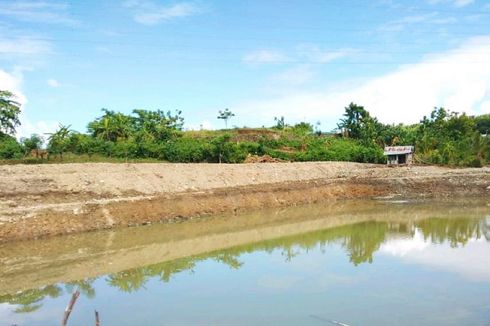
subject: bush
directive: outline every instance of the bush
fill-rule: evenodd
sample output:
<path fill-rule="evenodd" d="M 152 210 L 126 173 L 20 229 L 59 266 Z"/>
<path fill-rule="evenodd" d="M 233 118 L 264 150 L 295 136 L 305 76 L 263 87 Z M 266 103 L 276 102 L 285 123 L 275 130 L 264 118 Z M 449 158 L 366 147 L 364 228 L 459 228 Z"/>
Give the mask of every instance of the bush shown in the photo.
<path fill-rule="evenodd" d="M 364 163 L 383 163 L 385 160 L 382 149 L 376 146 L 367 146 L 359 144 L 357 141 L 352 140 L 331 138 L 326 140 L 324 139 L 316 140 L 309 143 L 306 151 L 298 153 L 297 160 L 304 161 L 350 161 Z"/>
<path fill-rule="evenodd" d="M 482 167 L 483 165 L 482 160 L 479 158 L 474 158 L 464 163 L 463 165 L 471 167 Z"/>
<path fill-rule="evenodd" d="M 258 143 L 248 142 L 234 143 L 236 142 L 230 142 L 231 137 L 227 134 L 220 136 L 213 139 L 210 144 L 210 155 L 208 161 L 212 162 L 233 163 L 240 163 L 244 161 L 248 154 L 261 155 L 264 153 L 262 145 Z"/>
<path fill-rule="evenodd" d="M 16 139 L 10 136 L 3 135 L 0 139 L 0 159 L 18 159 L 23 157 L 24 155 L 24 150 L 22 146 L 18 143 Z"/>
<path fill-rule="evenodd" d="M 161 157 L 164 150 L 164 144 L 160 143 L 153 142 L 147 141 L 142 142 L 138 143 L 137 150 L 137 157 L 144 158 L 157 158 Z"/>
<path fill-rule="evenodd" d="M 208 142 L 199 139 L 185 138 L 180 138 L 169 142 L 165 144 L 163 148 L 163 152 L 160 158 L 173 162 L 189 163 L 206 162 L 210 155 L 210 146 Z"/>

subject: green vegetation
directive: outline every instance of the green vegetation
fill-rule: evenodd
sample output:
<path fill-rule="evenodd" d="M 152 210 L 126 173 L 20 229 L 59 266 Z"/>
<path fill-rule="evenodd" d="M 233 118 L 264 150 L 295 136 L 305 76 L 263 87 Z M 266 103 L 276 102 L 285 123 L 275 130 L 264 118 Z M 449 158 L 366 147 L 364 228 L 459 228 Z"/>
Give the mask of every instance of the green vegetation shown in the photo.
<path fill-rule="evenodd" d="M 276 117 L 271 128 L 239 128 L 219 130 L 183 131 L 184 120 L 181 111 L 165 111 L 134 110 L 130 115 L 102 108 L 102 115 L 88 124 L 87 133 L 81 133 L 62 125 L 53 133 L 46 135 L 46 150 L 41 150 L 45 139 L 38 134 L 17 141 L 13 136 L 19 123 L 20 108 L 10 92 L 0 90 L 0 160 L 5 163 L 79 162 L 94 161 L 128 162 L 159 161 L 194 163 L 200 162 L 217 163 L 243 163 L 248 155 L 266 155 L 286 161 L 348 161 L 370 163 L 384 163 L 383 146 L 416 145 L 416 162 L 457 166 L 481 166 L 490 163 L 490 139 L 487 135 L 490 127 L 490 115 L 472 116 L 450 112 L 442 108 L 435 108 L 428 117 L 423 117 L 420 123 L 412 125 L 383 125 L 363 107 L 352 103 L 345 108 L 345 114 L 338 124 L 338 133 L 325 134 L 319 130 L 320 122 L 314 125 L 304 122 L 293 125 L 286 124 L 284 117 Z M 228 109 L 219 112 L 218 119 L 224 120 L 226 126 L 234 114 Z"/>
<path fill-rule="evenodd" d="M 0 136 L 15 133 L 15 128 L 20 125 L 19 117 L 20 111 L 20 104 L 14 100 L 14 96 L 11 92 L 7 91 L 0 90 Z"/>
<path fill-rule="evenodd" d="M 229 120 L 234 116 L 235 116 L 235 114 L 231 112 L 227 107 L 224 111 L 219 110 L 219 114 L 217 118 L 220 119 L 224 120 L 225 124 L 225 128 L 227 129 L 228 121 Z"/>

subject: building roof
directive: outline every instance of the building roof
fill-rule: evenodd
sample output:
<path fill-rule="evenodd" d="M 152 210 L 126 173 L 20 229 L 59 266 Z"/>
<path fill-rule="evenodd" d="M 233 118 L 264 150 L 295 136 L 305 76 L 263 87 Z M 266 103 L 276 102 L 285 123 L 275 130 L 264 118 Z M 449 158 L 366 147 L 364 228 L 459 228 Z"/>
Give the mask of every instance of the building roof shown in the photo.
<path fill-rule="evenodd" d="M 410 154 L 414 152 L 414 146 L 390 146 L 384 148 L 384 155 L 395 155 Z"/>

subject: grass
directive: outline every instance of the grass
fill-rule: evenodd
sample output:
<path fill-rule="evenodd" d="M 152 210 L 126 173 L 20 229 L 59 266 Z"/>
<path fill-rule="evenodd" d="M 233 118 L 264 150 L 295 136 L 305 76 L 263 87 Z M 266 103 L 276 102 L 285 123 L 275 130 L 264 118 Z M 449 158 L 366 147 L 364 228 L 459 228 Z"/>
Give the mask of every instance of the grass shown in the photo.
<path fill-rule="evenodd" d="M 51 157 L 49 160 L 45 159 L 41 159 L 33 157 L 26 157 L 18 159 L 0 160 L 0 165 L 28 164 L 44 164 L 87 163 L 161 163 L 166 162 L 161 160 L 149 158 L 144 158 L 126 159 L 122 158 L 108 157 L 100 155 L 94 155 L 90 156 L 86 154 L 79 155 L 70 153 L 66 153 L 63 157 L 63 160 L 59 157 Z"/>

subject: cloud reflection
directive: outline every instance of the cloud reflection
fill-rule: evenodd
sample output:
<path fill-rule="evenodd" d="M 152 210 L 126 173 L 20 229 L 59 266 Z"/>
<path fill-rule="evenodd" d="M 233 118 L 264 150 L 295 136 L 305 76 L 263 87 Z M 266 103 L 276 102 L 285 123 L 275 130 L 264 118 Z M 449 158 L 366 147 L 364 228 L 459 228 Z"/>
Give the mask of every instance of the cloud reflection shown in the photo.
<path fill-rule="evenodd" d="M 458 248 L 454 248 L 447 242 L 436 245 L 431 243 L 431 239 L 425 239 L 419 231 L 416 231 L 412 239 L 397 239 L 389 240 L 381 246 L 380 253 L 401 258 L 404 262 L 414 264 L 420 264 L 430 268 L 456 273 L 469 280 L 476 281 L 490 282 L 490 266 L 489 262 L 490 254 L 490 247 L 487 241 L 483 238 L 472 237 L 468 241 L 466 245 Z"/>

